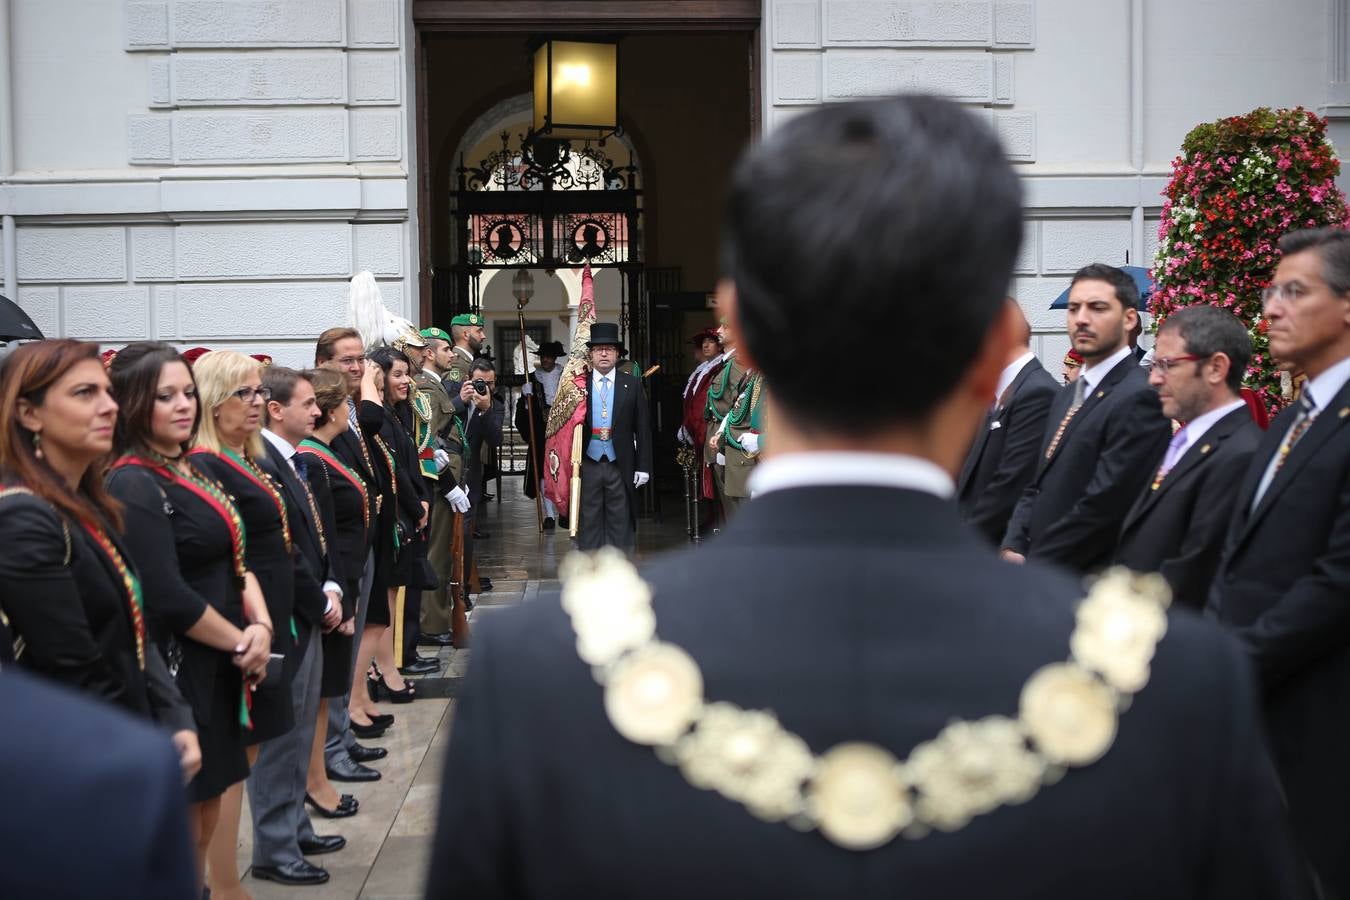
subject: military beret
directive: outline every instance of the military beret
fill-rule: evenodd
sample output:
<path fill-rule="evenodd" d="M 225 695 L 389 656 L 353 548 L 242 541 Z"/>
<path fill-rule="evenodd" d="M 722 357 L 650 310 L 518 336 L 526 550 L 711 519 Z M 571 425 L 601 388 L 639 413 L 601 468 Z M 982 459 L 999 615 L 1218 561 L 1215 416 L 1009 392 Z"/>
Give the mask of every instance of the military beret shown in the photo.
<path fill-rule="evenodd" d="M 448 343 L 453 343 L 451 336 L 443 330 L 437 327 L 429 327 L 421 330 L 420 336 L 425 339 L 435 339 L 444 341 Z"/>
<path fill-rule="evenodd" d="M 451 321 L 451 326 L 482 326 L 484 323 L 483 317 L 479 314 L 475 313 L 466 313 L 455 316 Z"/>

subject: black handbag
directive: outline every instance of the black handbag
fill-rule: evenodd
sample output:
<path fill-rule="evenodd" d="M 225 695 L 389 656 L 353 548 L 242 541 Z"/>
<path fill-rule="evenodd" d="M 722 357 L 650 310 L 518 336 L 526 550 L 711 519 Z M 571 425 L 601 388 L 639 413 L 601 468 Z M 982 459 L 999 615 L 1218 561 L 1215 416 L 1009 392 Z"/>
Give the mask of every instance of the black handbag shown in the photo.
<path fill-rule="evenodd" d="M 439 588 L 439 578 L 433 566 L 425 556 L 415 561 L 411 574 L 409 587 L 425 591 L 433 591 Z"/>

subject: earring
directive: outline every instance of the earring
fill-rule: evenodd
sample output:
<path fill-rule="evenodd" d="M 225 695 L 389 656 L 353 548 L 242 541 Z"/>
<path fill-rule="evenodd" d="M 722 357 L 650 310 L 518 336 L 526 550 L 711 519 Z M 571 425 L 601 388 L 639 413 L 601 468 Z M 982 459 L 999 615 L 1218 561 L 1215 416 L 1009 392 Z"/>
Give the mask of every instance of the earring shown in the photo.
<path fill-rule="evenodd" d="M 34 449 L 34 453 L 37 459 L 41 460 L 46 458 L 41 446 L 42 439 L 40 432 L 34 432 L 32 439 L 32 444 Z"/>

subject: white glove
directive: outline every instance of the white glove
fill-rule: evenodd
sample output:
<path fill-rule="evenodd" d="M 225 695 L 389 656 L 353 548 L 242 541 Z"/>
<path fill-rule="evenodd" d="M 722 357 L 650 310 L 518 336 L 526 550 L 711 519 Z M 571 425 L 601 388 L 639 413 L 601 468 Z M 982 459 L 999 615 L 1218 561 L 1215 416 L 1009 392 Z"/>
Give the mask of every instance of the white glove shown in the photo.
<path fill-rule="evenodd" d="M 521 392 L 523 396 L 531 396 L 533 392 L 533 387 L 531 383 L 527 382 L 522 385 Z"/>
<path fill-rule="evenodd" d="M 759 444 L 760 434 L 753 432 L 748 432 L 741 438 L 740 442 L 746 453 L 753 456 L 759 452 Z"/>
<path fill-rule="evenodd" d="M 470 507 L 470 503 L 466 492 L 461 488 L 456 486 L 444 495 L 454 511 L 458 513 L 465 513 L 469 511 Z"/>
<path fill-rule="evenodd" d="M 449 454 L 443 449 L 438 448 L 434 450 L 434 459 L 436 471 L 438 474 L 443 471 L 448 467 L 450 460 Z"/>
<path fill-rule="evenodd" d="M 692 438 L 688 433 L 685 427 L 682 424 L 677 433 L 677 440 L 681 443 L 689 445 L 693 444 Z"/>
<path fill-rule="evenodd" d="M 716 465 L 726 466 L 726 462 L 725 455 L 720 452 L 716 454 Z"/>
<path fill-rule="evenodd" d="M 640 488 L 649 481 L 649 474 L 644 472 L 635 472 L 634 479 L 634 484 L 635 488 Z"/>

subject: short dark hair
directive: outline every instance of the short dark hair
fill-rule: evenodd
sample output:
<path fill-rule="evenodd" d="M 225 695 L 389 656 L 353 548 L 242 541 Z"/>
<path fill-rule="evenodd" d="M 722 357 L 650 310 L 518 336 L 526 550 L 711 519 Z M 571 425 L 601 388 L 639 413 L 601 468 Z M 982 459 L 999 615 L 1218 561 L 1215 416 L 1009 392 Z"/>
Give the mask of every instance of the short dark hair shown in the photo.
<path fill-rule="evenodd" d="M 1125 310 L 1138 310 L 1140 301 L 1139 289 L 1134 279 L 1120 268 L 1102 263 L 1091 263 L 1079 269 L 1072 278 L 1070 288 L 1083 280 L 1096 280 L 1105 282 L 1111 285 L 1114 291 L 1115 297 Z"/>
<path fill-rule="evenodd" d="M 1280 238 L 1278 246 L 1283 255 L 1287 256 L 1315 249 L 1319 252 L 1322 262 L 1322 276 L 1332 291 L 1338 294 L 1350 294 L 1350 229 L 1333 227 L 1291 231 Z"/>
<path fill-rule="evenodd" d="M 945 398 L 977 355 L 1002 306 L 1022 237 L 1021 188 L 996 136 L 986 124 L 950 101 L 924 94 L 825 107 L 795 118 L 746 153 L 736 168 L 729 193 L 721 246 L 722 272 L 736 285 L 741 338 L 762 371 L 782 411 L 802 427 L 855 434 L 874 433 L 898 423 L 922 421 Z M 819 370 L 802 363 L 816 337 L 803 325 L 825 314 L 860 334 L 884 335 L 922 381 L 903 391 L 845 392 L 827 404 L 819 403 Z M 893 380 L 893 354 L 860 354 L 850 361 L 850 378 L 863 385 Z"/>
<path fill-rule="evenodd" d="M 322 420 L 316 423 L 316 427 L 322 427 L 332 422 L 335 413 L 346 419 L 346 401 L 349 395 L 345 376 L 331 369 L 306 370 L 303 375 L 314 387 L 317 405 L 323 416 Z"/>
<path fill-rule="evenodd" d="M 353 338 L 362 339 L 359 331 L 350 327 L 334 327 L 326 330 L 319 336 L 316 343 L 315 358 L 315 364 L 320 365 L 333 359 L 335 354 L 335 346 L 338 341 Z"/>
<path fill-rule="evenodd" d="M 115 428 L 114 449 L 117 455 L 131 454 L 148 457 L 152 435 L 153 415 L 159 381 L 164 367 L 172 362 L 181 362 L 187 370 L 195 393 L 196 384 L 191 365 L 172 345 L 156 341 L 140 341 L 128 345 L 114 356 L 108 369 L 111 386 L 120 406 Z M 192 433 L 181 449 L 189 449 L 195 442 L 196 433 L 201 421 L 202 409 L 199 399 L 194 419 Z"/>
<path fill-rule="evenodd" d="M 261 373 L 261 386 L 270 391 L 270 400 L 285 406 L 291 402 L 297 383 L 302 379 L 308 381 L 307 374 L 290 368 L 278 366 L 270 366 L 263 369 Z"/>
<path fill-rule="evenodd" d="M 479 357 L 472 362 L 470 372 L 489 372 L 496 373 L 496 368 L 492 361 L 486 358 Z"/>
<path fill-rule="evenodd" d="M 1252 342 L 1248 330 L 1236 316 L 1223 308 L 1203 304 L 1184 308 L 1170 315 L 1159 325 L 1158 335 L 1175 330 L 1184 343 L 1187 354 L 1207 358 L 1216 353 L 1222 353 L 1231 361 L 1226 384 L 1235 395 L 1240 391 L 1252 353 Z"/>

